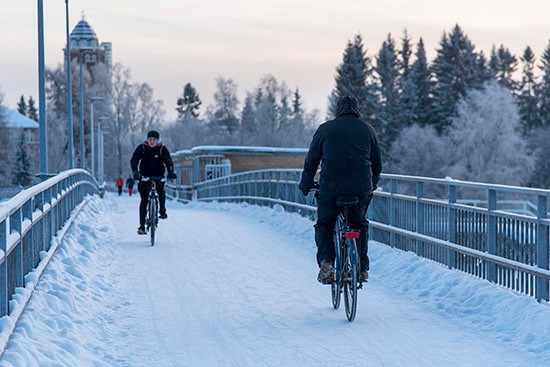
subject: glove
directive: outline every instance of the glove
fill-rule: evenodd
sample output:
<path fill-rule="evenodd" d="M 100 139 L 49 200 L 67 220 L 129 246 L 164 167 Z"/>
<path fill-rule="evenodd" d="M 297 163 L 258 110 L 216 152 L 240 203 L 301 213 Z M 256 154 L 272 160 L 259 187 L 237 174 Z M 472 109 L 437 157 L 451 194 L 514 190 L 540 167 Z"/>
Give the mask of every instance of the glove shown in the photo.
<path fill-rule="evenodd" d="M 133 176 L 134 180 L 139 181 L 140 179 L 140 175 L 139 171 L 135 170 L 134 172 L 133 170 Z"/>
<path fill-rule="evenodd" d="M 176 176 L 175 172 L 171 171 L 169 172 L 168 173 L 167 178 L 170 179 L 177 179 L 177 174 Z"/>

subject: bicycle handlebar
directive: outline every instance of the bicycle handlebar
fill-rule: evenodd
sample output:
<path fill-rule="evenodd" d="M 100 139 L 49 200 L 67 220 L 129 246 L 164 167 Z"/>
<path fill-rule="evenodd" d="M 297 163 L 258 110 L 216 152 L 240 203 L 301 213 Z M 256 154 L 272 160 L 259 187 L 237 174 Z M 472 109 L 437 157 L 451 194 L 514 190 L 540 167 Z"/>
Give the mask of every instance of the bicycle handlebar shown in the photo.
<path fill-rule="evenodd" d="M 148 177 L 142 176 L 140 179 L 140 181 L 146 182 L 149 181 L 157 181 L 164 182 L 166 181 L 166 177 L 162 176 L 154 176 Z"/>

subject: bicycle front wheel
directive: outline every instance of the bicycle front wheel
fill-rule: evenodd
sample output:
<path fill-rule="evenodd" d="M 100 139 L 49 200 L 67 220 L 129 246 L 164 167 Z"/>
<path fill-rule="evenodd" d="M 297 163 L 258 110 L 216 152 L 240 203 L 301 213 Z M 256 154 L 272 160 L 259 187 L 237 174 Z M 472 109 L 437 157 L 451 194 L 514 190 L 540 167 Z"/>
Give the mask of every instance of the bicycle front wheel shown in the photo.
<path fill-rule="evenodd" d="M 150 236 L 150 240 L 151 246 L 154 246 L 155 242 L 155 238 L 157 223 L 158 223 L 157 218 L 157 210 L 156 201 L 155 199 L 151 199 L 149 203 L 149 214 Z"/>
<path fill-rule="evenodd" d="M 354 320 L 356 315 L 357 303 L 357 281 L 359 272 L 358 265 L 352 262 L 350 256 L 352 252 L 356 253 L 357 250 L 353 251 L 352 247 L 356 248 L 356 244 L 355 239 L 348 239 L 348 243 L 350 248 L 347 252 L 344 265 L 345 273 L 343 288 L 344 288 L 344 297 L 346 313 L 347 318 L 350 322 Z"/>

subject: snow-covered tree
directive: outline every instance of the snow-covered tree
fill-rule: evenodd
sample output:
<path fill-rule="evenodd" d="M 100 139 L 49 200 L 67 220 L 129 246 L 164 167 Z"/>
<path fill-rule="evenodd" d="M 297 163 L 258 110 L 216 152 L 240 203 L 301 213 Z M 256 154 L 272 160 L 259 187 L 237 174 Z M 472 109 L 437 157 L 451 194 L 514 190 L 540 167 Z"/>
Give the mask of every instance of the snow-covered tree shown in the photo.
<path fill-rule="evenodd" d="M 12 160 L 8 159 L 10 153 L 10 149 L 9 136 L 8 129 L 6 125 L 6 118 L 4 112 L 3 99 L 4 97 L 0 87 L 0 162 L 3 162 L 0 165 L 0 187 L 5 186 L 9 184 L 9 174 L 11 167 L 11 161 Z"/>
<path fill-rule="evenodd" d="M 516 103 L 510 91 L 494 82 L 489 82 L 484 85 L 482 90 L 472 89 L 459 102 L 457 108 L 457 115 L 453 120 L 444 141 L 449 150 L 447 158 L 447 175 L 457 179 L 473 181 L 515 185 L 522 185 L 528 182 L 535 161 L 527 153 L 527 145 L 520 133 L 520 119 Z"/>
<path fill-rule="evenodd" d="M 32 164 L 31 159 L 27 151 L 26 146 L 26 142 L 24 132 L 22 132 L 20 136 L 12 172 L 12 184 L 25 187 L 29 186 L 32 182 L 32 175 L 31 168 Z"/>
<path fill-rule="evenodd" d="M 431 91 L 433 87 L 433 83 L 431 73 L 428 64 L 424 44 L 422 38 L 420 38 L 415 55 L 415 60 L 412 66 L 408 79 L 412 85 L 409 87 L 411 92 L 413 93 L 410 110 L 410 118 L 413 124 L 419 124 L 422 126 L 435 124 L 434 115 L 434 104 Z"/>
<path fill-rule="evenodd" d="M 493 46 L 489 63 L 489 68 L 493 78 L 501 85 L 513 91 L 517 88 L 516 82 L 514 81 L 513 76 L 517 68 L 517 58 L 506 48 L 502 45 L 497 49 Z"/>
<path fill-rule="evenodd" d="M 550 158 L 550 143 L 550 127 L 536 129 L 531 136 L 530 146 L 534 148 L 535 166 L 529 184 L 530 187 L 536 187 L 546 189 L 550 189 Z"/>
<path fill-rule="evenodd" d="M 444 177 L 446 176 L 442 159 L 446 154 L 446 148 L 445 143 L 434 128 L 428 125 L 424 126 L 415 124 L 401 131 L 398 137 L 392 145 L 391 150 L 385 155 L 389 165 L 388 170 L 393 173 L 429 177 Z"/>
<path fill-rule="evenodd" d="M 237 85 L 233 79 L 228 79 L 220 77 L 216 79 L 216 90 L 214 94 L 214 104 L 208 107 L 208 116 L 210 120 L 210 124 L 214 124 L 226 130 L 231 135 L 238 129 L 239 121 L 237 116 L 239 101 L 237 95 Z"/>

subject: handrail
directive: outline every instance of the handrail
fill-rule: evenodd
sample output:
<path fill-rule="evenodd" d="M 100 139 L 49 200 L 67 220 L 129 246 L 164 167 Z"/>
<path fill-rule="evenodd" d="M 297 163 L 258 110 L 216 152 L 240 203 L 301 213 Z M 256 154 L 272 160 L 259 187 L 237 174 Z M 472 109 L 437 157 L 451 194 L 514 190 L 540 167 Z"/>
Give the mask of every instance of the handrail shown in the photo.
<path fill-rule="evenodd" d="M 10 303 L 12 297 L 15 293 L 16 288 L 27 286 L 26 276 L 38 266 L 41 260 L 41 252 L 46 252 L 50 250 L 52 239 L 70 217 L 72 211 L 87 195 L 99 193 L 99 188 L 97 182 L 87 171 L 80 169 L 72 169 L 61 173 L 47 180 L 22 191 L 8 201 L 0 211 L 0 317 L 9 315 L 11 310 Z"/>
<path fill-rule="evenodd" d="M 550 221 L 548 217 L 550 190 L 455 180 L 388 174 L 382 174 L 377 191 L 369 212 L 371 238 L 406 251 L 414 251 L 419 255 L 534 297 L 538 300 L 549 300 L 549 236 Z M 303 197 L 297 186 L 301 176 L 301 169 L 265 169 L 245 172 L 198 183 L 193 186 L 193 196 L 200 200 L 213 200 L 244 201 L 266 205 L 280 204 L 291 210 L 312 215 L 311 210 L 305 207 L 316 205 L 313 196 Z M 517 200 L 530 202 L 524 205 L 538 214 L 532 215 L 525 211 L 519 213 L 505 206 Z M 486 197 L 486 207 L 470 205 L 468 201 L 478 201 Z"/>

